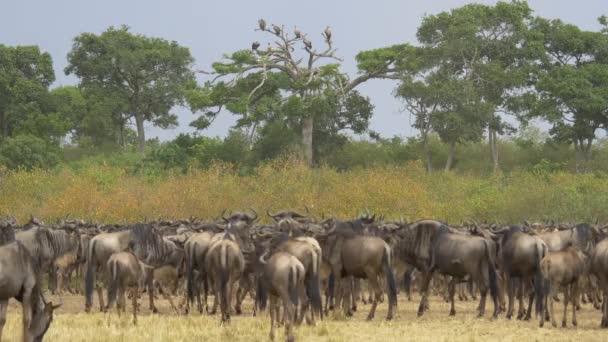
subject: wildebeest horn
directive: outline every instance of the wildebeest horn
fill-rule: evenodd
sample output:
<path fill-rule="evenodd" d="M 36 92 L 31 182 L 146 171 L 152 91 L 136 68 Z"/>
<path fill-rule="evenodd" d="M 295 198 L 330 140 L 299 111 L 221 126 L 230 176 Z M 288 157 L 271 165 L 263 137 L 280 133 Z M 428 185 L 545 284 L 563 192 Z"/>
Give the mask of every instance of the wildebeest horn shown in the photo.
<path fill-rule="evenodd" d="M 304 207 L 306 211 L 307 214 L 305 215 L 308 216 L 310 215 L 310 208 L 309 210 L 308 206 L 304 205 Z"/>
<path fill-rule="evenodd" d="M 491 228 L 490 231 L 495 234 L 500 234 L 506 231 L 509 227 L 496 228 L 495 226 L 495 228 Z"/>
<path fill-rule="evenodd" d="M 267 260 L 265 260 L 265 258 L 269 252 L 267 249 L 260 257 L 259 259 L 260 263 L 265 264 L 267 264 Z"/>
<path fill-rule="evenodd" d="M 257 212 L 251 207 L 249 209 L 254 213 L 255 217 L 253 219 L 252 217 L 252 222 L 254 222 L 258 220 L 259 218 L 259 216 Z"/>
<path fill-rule="evenodd" d="M 229 220 L 224 217 L 226 216 L 224 216 L 227 210 L 227 208 L 226 208 L 221 212 L 220 217 L 224 222 L 229 222 Z"/>
<path fill-rule="evenodd" d="M 525 220 L 524 223 L 525 226 L 530 227 L 531 226 L 528 220 Z"/>
<path fill-rule="evenodd" d="M 370 213 L 369 208 L 366 207 L 365 209 L 366 211 L 366 217 L 368 217 L 369 218 L 371 214 Z"/>
<path fill-rule="evenodd" d="M 275 214 L 271 213 L 267 208 L 266 212 L 269 217 L 275 218 L 275 217 L 279 215 L 277 214 Z"/>

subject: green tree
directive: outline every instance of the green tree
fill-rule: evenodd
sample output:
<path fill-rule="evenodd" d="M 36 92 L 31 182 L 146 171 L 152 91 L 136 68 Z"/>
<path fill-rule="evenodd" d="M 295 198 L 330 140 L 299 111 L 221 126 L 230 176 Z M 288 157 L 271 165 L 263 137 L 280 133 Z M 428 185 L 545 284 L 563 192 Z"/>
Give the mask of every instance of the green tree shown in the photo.
<path fill-rule="evenodd" d="M 55 79 L 51 56 L 45 52 L 41 52 L 38 46 L 23 46 L 11 47 L 0 44 L 0 134 L 5 138 L 10 136 L 25 122 L 29 130 L 36 120 L 43 120 L 42 116 L 45 112 L 48 99 L 48 88 Z M 49 118 L 49 123 L 56 121 Z M 32 131 L 36 135 L 39 131 Z"/>
<path fill-rule="evenodd" d="M 608 127 L 608 65 L 602 60 L 604 51 L 608 48 L 608 36 L 599 32 L 583 31 L 573 25 L 566 24 L 559 20 L 549 20 L 538 17 L 534 22 L 533 29 L 540 46 L 544 48 L 535 73 L 534 89 L 520 97 L 513 105 L 526 109 L 523 113 L 524 122 L 532 118 L 542 118 L 552 124 L 551 135 L 556 140 L 574 145 L 576 157 L 576 172 L 588 170 L 588 163 L 591 157 L 592 144 L 596 136 L 596 129 Z"/>
<path fill-rule="evenodd" d="M 58 146 L 38 137 L 31 135 L 17 135 L 17 136 L 5 138 L 0 147 L 0 164 L 12 169 L 24 168 L 29 170 L 35 168 L 48 168 L 56 165 L 60 160 L 60 151 Z"/>
<path fill-rule="evenodd" d="M 497 143 L 497 134 L 503 134 L 512 128 L 496 113 L 507 109 L 507 101 L 516 90 L 526 85 L 530 57 L 535 54 L 534 46 L 528 46 L 526 42 L 529 34 L 528 25 L 531 18 L 531 10 L 525 1 L 499 2 L 493 6 L 477 4 L 466 5 L 451 11 L 425 17 L 416 35 L 422 46 L 431 49 L 430 58 L 434 59 L 434 68 L 450 82 L 464 82 L 462 89 L 468 89 L 468 96 L 461 96 L 463 103 L 453 103 L 462 110 L 450 110 L 451 114 L 478 116 L 474 120 L 445 116 L 453 124 L 460 122 L 469 125 L 472 121 L 480 120 L 479 126 L 487 128 L 490 147 L 495 171 L 499 169 Z"/>
<path fill-rule="evenodd" d="M 170 42 L 159 38 L 152 38 L 141 35 L 132 34 L 127 27 L 117 28 L 111 27 L 100 35 L 84 33 L 74 38 L 74 45 L 68 55 L 69 64 L 65 70 L 66 74 L 74 74 L 80 78 L 80 86 L 86 93 L 95 93 L 99 96 L 112 96 L 115 102 L 127 105 L 123 112 L 119 105 L 119 120 L 126 121 L 133 118 L 136 123 L 139 149 L 142 154 L 145 148 L 145 137 L 144 124 L 147 120 L 157 126 L 165 128 L 177 124 L 176 115 L 170 112 L 175 106 L 183 103 L 187 90 L 195 86 L 194 74 L 191 69 L 193 60 L 188 49 L 180 46 L 174 41 Z"/>
<path fill-rule="evenodd" d="M 200 92 L 192 94 L 191 101 L 193 108 L 206 110 L 203 115 L 192 123 L 199 129 L 207 127 L 224 108 L 239 117 L 236 127 L 247 127 L 252 143 L 258 128 L 272 122 L 283 122 L 288 129 L 300 130 L 305 159 L 309 165 L 313 164 L 314 156 L 325 143 L 324 138 L 336 139 L 336 133 L 347 128 L 359 134 L 366 130 L 373 109 L 367 98 L 354 91 L 356 86 L 372 77 L 390 77 L 391 65 L 386 63 L 371 72 L 367 71 L 353 79 L 339 70 L 341 59 L 336 56 L 331 30 L 327 28 L 323 33 L 324 43 L 316 45 L 303 33 L 296 28 L 293 32 L 287 32 L 283 26 L 269 25 L 261 18 L 256 30 L 269 35 L 272 41 L 264 49 L 259 42 L 253 42 L 251 50 L 241 50 L 225 56 L 225 60 L 213 64 L 213 79 L 207 82 Z M 318 143 L 313 143 L 313 136 Z"/>

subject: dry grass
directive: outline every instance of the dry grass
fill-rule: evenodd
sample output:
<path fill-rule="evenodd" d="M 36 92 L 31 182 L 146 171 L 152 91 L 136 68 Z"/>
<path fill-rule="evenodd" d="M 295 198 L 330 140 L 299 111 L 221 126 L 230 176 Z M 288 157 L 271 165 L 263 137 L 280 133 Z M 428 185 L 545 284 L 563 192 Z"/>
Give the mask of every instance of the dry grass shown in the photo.
<path fill-rule="evenodd" d="M 336 315 L 317 323 L 316 327 L 303 326 L 296 328 L 296 339 L 302 341 L 454 341 L 605 341 L 607 332 L 599 329 L 600 313 L 587 305 L 578 314 L 579 327 L 557 328 L 547 327 L 540 329 L 537 321 L 524 322 L 515 320 L 507 321 L 503 316 L 494 322 L 490 318 L 476 319 L 474 310 L 477 302 L 457 302 L 457 316 L 448 317 L 448 305 L 433 297 L 430 311 L 422 318 L 416 318 L 416 301 L 410 302 L 400 300 L 396 319 L 390 322 L 384 320 L 386 304 L 380 304 L 376 319 L 371 322 L 365 322 L 368 306 L 362 306 L 352 319 L 345 319 Z M 266 314 L 255 318 L 248 315 L 233 318 L 230 326 L 219 326 L 219 316 L 201 316 L 197 314 L 186 316 L 171 315 L 167 303 L 160 301 L 162 315 L 150 315 L 143 300 L 139 301 L 144 307 L 137 326 L 131 325 L 130 316 L 117 317 L 113 312 L 110 325 L 102 313 L 88 314 L 80 313 L 83 306 L 83 297 L 67 297 L 47 335 L 47 341 L 81 341 L 86 342 L 109 341 L 147 342 L 154 341 L 268 341 L 269 320 Z M 6 341 L 17 341 L 20 335 L 20 310 L 14 302 L 9 310 L 9 318 L 4 334 Z M 276 340 L 283 340 L 283 329 L 279 329 Z M 561 304 L 557 303 L 558 312 L 561 318 Z M 246 305 L 245 312 L 250 313 L 250 307 Z"/>

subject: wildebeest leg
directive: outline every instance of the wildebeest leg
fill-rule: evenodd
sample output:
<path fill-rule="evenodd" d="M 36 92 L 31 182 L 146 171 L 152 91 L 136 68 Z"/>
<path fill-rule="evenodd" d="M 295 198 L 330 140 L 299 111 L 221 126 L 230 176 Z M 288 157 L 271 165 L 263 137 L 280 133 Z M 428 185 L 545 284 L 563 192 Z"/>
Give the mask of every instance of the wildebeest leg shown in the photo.
<path fill-rule="evenodd" d="M 524 293 L 524 280 L 523 278 L 519 278 L 517 287 L 518 287 L 517 291 L 518 301 L 519 306 L 518 311 L 517 319 L 520 320 L 522 319 L 525 313 L 524 310 L 524 305 L 523 301 Z"/>
<path fill-rule="evenodd" d="M 252 286 L 252 282 L 250 277 L 248 275 L 244 275 L 237 291 L 236 297 L 236 301 L 235 310 L 237 315 L 240 315 L 242 312 L 242 303 L 246 296 L 249 292 Z"/>
<path fill-rule="evenodd" d="M 382 294 L 382 291 L 379 285 L 378 281 L 378 277 L 374 275 L 370 276 L 368 274 L 368 284 L 369 290 L 374 292 L 374 296 L 372 301 L 371 303 L 372 305 L 368 314 L 367 319 L 368 321 L 373 319 L 375 315 L 376 308 Z"/>
<path fill-rule="evenodd" d="M 269 336 L 271 340 L 274 340 L 275 334 L 275 325 L 278 318 L 277 307 L 278 307 L 277 303 L 277 299 L 274 295 L 270 294 L 269 299 L 269 310 L 271 321 L 271 325 L 270 332 Z"/>
<path fill-rule="evenodd" d="M 507 319 L 511 319 L 513 314 L 514 308 L 514 279 L 508 275 L 506 277 L 507 290 L 508 302 L 508 307 L 507 311 L 506 316 Z"/>
<path fill-rule="evenodd" d="M 285 335 L 288 342 L 291 342 L 295 340 L 292 329 L 292 324 L 294 317 L 294 312 L 293 308 L 294 306 L 286 292 L 281 296 L 283 304 L 284 309 L 284 313 Z"/>
<path fill-rule="evenodd" d="M 564 309 L 562 323 L 562 327 L 566 327 L 567 325 L 567 313 L 568 301 L 571 299 L 571 295 L 570 291 L 569 286 L 563 286 L 564 290 Z"/>
<path fill-rule="evenodd" d="M 158 288 L 160 293 L 163 297 L 164 299 L 168 301 L 170 305 L 175 312 L 175 313 L 179 315 L 179 312 L 172 299 L 172 297 L 170 293 L 164 289 L 164 287 L 160 284 L 158 284 Z"/>
<path fill-rule="evenodd" d="M 448 284 L 448 299 L 450 302 L 450 310 L 449 315 L 454 317 L 456 313 L 454 300 L 456 287 L 456 278 L 452 277 L 452 278 Z"/>
<path fill-rule="evenodd" d="M 421 301 L 419 305 L 418 312 L 417 314 L 419 317 L 423 315 L 425 310 L 427 309 L 427 302 L 428 298 L 429 284 L 432 278 L 434 271 L 434 269 L 430 269 L 422 275 L 422 282 L 420 290 L 422 296 Z"/>
<path fill-rule="evenodd" d="M 5 325 L 7 316 L 8 300 L 3 300 L 1 301 L 0 302 L 0 342 L 2 339 L 2 334 L 4 326 Z"/>
<path fill-rule="evenodd" d="M 487 298 L 488 288 L 485 283 L 481 283 L 481 281 L 479 281 L 478 287 L 480 291 L 480 301 L 478 307 L 478 318 L 483 317 L 485 314 L 486 302 Z M 495 299 L 494 303 L 494 307 L 497 308 L 498 303 Z"/>
<path fill-rule="evenodd" d="M 547 310 L 548 312 L 548 303 L 550 295 L 551 294 L 546 292 L 548 292 L 547 290 L 544 294 L 544 297 L 542 298 L 543 302 L 543 306 L 546 312 Z M 540 318 L 539 326 L 542 328 L 544 325 L 545 320 L 547 315 L 543 314 L 542 314 Z"/>
<path fill-rule="evenodd" d="M 575 327 L 577 326 L 576 309 L 577 305 L 578 289 L 578 283 L 576 280 L 571 286 L 571 293 L 573 300 L 573 309 L 572 307 L 573 313 L 572 323 Z"/>
<path fill-rule="evenodd" d="M 604 328 L 608 327 L 608 294 L 605 288 L 603 290 L 602 303 L 601 308 L 602 306 L 602 313 L 601 328 Z"/>
<path fill-rule="evenodd" d="M 137 297 L 138 299 L 138 294 L 139 290 L 138 287 L 135 287 L 131 289 L 132 293 L 132 298 L 133 320 L 133 324 L 136 325 L 137 325 L 137 318 L 138 302 Z"/>
<path fill-rule="evenodd" d="M 314 316 L 312 310 L 308 311 L 310 306 L 308 297 L 306 293 L 306 289 L 304 286 L 300 286 L 299 294 L 300 302 L 302 306 L 300 313 L 300 317 L 295 319 L 295 323 L 298 325 L 302 324 L 304 318 L 306 317 L 306 321 L 308 325 L 315 325 Z"/>
<path fill-rule="evenodd" d="M 345 315 L 349 317 L 353 315 L 351 304 L 351 299 L 353 291 L 352 286 L 352 281 L 351 277 L 343 277 L 341 283 L 341 297 L 344 311 Z"/>
<path fill-rule="evenodd" d="M 33 341 L 33 337 L 30 336 L 29 329 L 32 317 L 32 288 L 24 288 L 24 292 L 22 296 L 22 308 L 23 312 L 22 316 L 23 330 L 23 341 Z"/>
<path fill-rule="evenodd" d="M 550 317 L 552 324 L 553 327 L 556 327 L 557 325 L 555 317 L 554 309 L 555 297 L 555 292 L 556 294 L 559 288 L 558 284 L 551 284 L 550 293 L 546 295 L 549 297 L 549 305 Z"/>
<path fill-rule="evenodd" d="M 148 292 L 149 300 L 149 309 L 154 313 L 158 313 L 158 309 L 156 307 L 154 303 L 154 296 L 155 292 L 153 284 L 154 276 L 154 271 L 152 270 L 147 270 L 147 268 L 144 272 L 146 273 L 145 276 L 146 291 Z"/>
<path fill-rule="evenodd" d="M 101 286 L 97 285 L 96 286 L 99 302 L 100 308 L 100 312 L 104 312 L 105 311 L 105 307 L 103 297 L 103 291 Z"/>
<path fill-rule="evenodd" d="M 530 287 L 528 297 L 528 306 L 524 319 L 525 320 L 527 321 L 531 319 L 532 306 L 534 302 L 535 297 L 535 293 L 530 282 L 528 284 Z"/>

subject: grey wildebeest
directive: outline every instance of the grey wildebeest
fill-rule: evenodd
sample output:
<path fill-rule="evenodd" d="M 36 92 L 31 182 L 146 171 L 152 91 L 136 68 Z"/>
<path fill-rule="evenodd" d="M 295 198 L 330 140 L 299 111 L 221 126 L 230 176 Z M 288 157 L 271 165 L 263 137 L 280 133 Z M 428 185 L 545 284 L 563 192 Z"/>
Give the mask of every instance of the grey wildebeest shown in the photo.
<path fill-rule="evenodd" d="M 393 318 L 393 311 L 396 305 L 396 284 L 392 268 L 391 258 L 392 254 L 390 246 L 383 240 L 377 237 L 360 235 L 363 230 L 365 224 L 370 224 L 374 222 L 374 217 L 361 217 L 352 221 L 336 221 L 334 226 L 327 234 L 332 236 L 325 245 L 328 250 L 329 259 L 335 279 L 336 284 L 340 286 L 344 295 L 343 307 L 347 315 L 352 315 L 350 299 L 351 277 L 368 280 L 368 284 L 375 295 L 367 319 L 370 320 L 374 318 L 376 307 L 382 296 L 381 276 L 385 277 L 389 302 L 389 307 L 386 319 L 389 320 Z"/>
<path fill-rule="evenodd" d="M 534 283 L 534 291 L 530 291 L 528 308 L 524 318 L 523 295 L 520 296 L 519 303 L 518 319 L 523 318 L 527 320 L 531 318 L 531 306 L 536 296 L 536 312 L 543 314 L 542 309 L 543 296 L 542 275 L 540 267 L 540 262 L 548 251 L 547 245 L 538 237 L 529 235 L 523 231 L 523 227 L 518 225 L 512 225 L 498 230 L 494 230 L 493 233 L 500 236 L 499 245 L 499 264 L 504 273 L 507 286 L 508 300 L 508 306 L 506 316 L 508 320 L 512 317 L 514 309 L 515 281 L 519 279 L 519 291 L 523 294 L 524 285 Z"/>
<path fill-rule="evenodd" d="M 602 313 L 601 324 L 600 323 L 601 328 L 608 328 L 608 239 L 605 239 L 597 244 L 590 257 L 589 272 L 597 278 L 599 287 L 603 294 L 603 300 L 601 308 Z"/>
<path fill-rule="evenodd" d="M 22 318 L 23 327 L 22 340 L 26 342 L 42 341 L 53 319 L 53 311 L 60 305 L 54 305 L 45 301 L 41 290 L 38 274 L 39 268 L 34 259 L 20 241 L 15 240 L 15 234 L 11 223 L 3 222 L 0 225 L 0 342 L 2 338 L 2 333 L 6 320 L 9 299 L 14 298 L 21 302 L 23 311 Z"/>
<path fill-rule="evenodd" d="M 320 293 L 320 271 L 322 260 L 322 252 L 318 241 L 311 237 L 303 236 L 298 236 L 290 237 L 288 232 L 282 232 L 277 234 L 273 234 L 273 239 L 269 242 L 268 253 L 283 252 L 288 253 L 296 257 L 302 264 L 305 270 L 306 298 L 302 302 L 302 309 L 298 322 L 302 321 L 310 304 L 312 304 L 312 309 L 311 313 L 317 313 L 322 319 L 322 301 Z M 287 225 L 292 229 L 296 229 L 297 222 L 291 219 L 282 219 L 280 223 L 284 230 Z M 309 323 L 314 324 L 314 315 L 311 315 Z"/>
<path fill-rule="evenodd" d="M 108 303 L 105 309 L 108 314 L 118 300 L 117 310 L 119 315 L 121 310 L 126 311 L 126 301 L 125 299 L 127 290 L 131 292 L 133 315 L 133 324 L 137 324 L 137 302 L 139 295 L 139 289 L 144 286 L 145 280 L 145 267 L 132 252 L 119 252 L 111 255 L 107 263 L 107 269 L 109 273 L 109 283 L 107 293 Z"/>
<path fill-rule="evenodd" d="M 131 250 L 138 258 L 142 262 L 153 267 L 160 267 L 172 255 L 172 250 L 167 247 L 170 246 L 154 228 L 154 226 L 147 224 L 137 224 L 122 231 L 107 233 L 102 233 L 94 237 L 89 243 L 87 254 L 87 267 L 85 281 L 85 311 L 89 312 L 91 307 L 94 288 L 96 287 L 101 311 L 105 310 L 101 285 L 96 280 L 95 275 L 97 271 L 102 271 L 101 276 L 107 275 L 106 268 L 107 262 L 112 254 L 124 251 Z M 148 277 L 147 284 L 149 289 L 150 309 L 156 312 L 153 302 L 152 277 Z"/>
<path fill-rule="evenodd" d="M 433 239 L 430 251 L 431 258 L 428 270 L 422 281 L 421 290 L 423 296 L 427 294 L 430 281 L 435 270 L 452 277 L 448 285 L 449 297 L 451 304 L 450 315 L 455 315 L 454 299 L 456 284 L 470 277 L 480 290 L 481 296 L 479 307 L 478 317 L 484 316 L 487 292 L 489 288 L 494 305 L 493 318 L 496 318 L 499 312 L 497 274 L 494 260 L 490 243 L 483 238 L 450 231 L 448 226 L 442 224 L 438 229 Z M 419 311 L 419 315 L 424 313 Z"/>
<path fill-rule="evenodd" d="M 579 280 L 583 273 L 584 267 L 585 257 L 583 253 L 574 247 L 569 246 L 562 250 L 555 252 L 549 252 L 541 261 L 540 267 L 544 283 L 544 306 L 549 309 L 553 327 L 557 327 L 554 311 L 554 296 L 561 287 L 564 292 L 564 310 L 562 323 L 562 327 L 566 327 L 567 323 L 567 306 L 570 299 L 572 302 L 572 325 L 577 326 L 576 311 L 576 300 L 578 293 Z M 540 327 L 543 327 L 545 319 L 545 314 L 541 314 L 540 323 Z"/>
<path fill-rule="evenodd" d="M 218 225 L 210 224 L 203 227 L 205 231 L 191 235 L 185 244 L 186 261 L 187 293 L 187 299 L 184 311 L 188 313 L 192 301 L 196 298 L 199 312 L 203 314 L 203 310 L 207 310 L 207 297 L 209 289 L 205 264 L 207 253 L 214 235 L 223 229 Z M 203 301 L 201 301 L 201 287 L 203 291 Z"/>
<path fill-rule="evenodd" d="M 48 227 L 44 227 L 40 221 L 33 217 L 21 230 L 16 233 L 16 240 L 20 241 L 30 254 L 40 268 L 40 270 L 48 270 L 50 279 L 49 284 L 53 285 L 52 291 L 55 291 L 56 284 L 55 281 L 54 262 L 60 257 L 77 249 L 79 241 L 78 235 L 75 231 L 64 229 L 52 229 Z M 42 280 L 42 273 L 37 276 Z"/>
<path fill-rule="evenodd" d="M 238 236 L 233 230 L 230 223 L 225 232 L 216 234 L 217 238 L 211 245 L 208 251 L 205 260 L 205 266 L 214 287 L 216 299 L 219 299 L 221 314 L 221 322 L 230 322 L 231 300 L 234 286 L 240 279 L 245 268 L 245 260 L 238 240 Z"/>
<path fill-rule="evenodd" d="M 306 300 L 305 289 L 304 285 L 305 271 L 304 267 L 300 261 L 294 256 L 289 253 L 283 252 L 275 252 L 268 260 L 264 260 L 264 254 L 260 259 L 261 263 L 264 264 L 262 277 L 261 281 L 264 291 L 258 291 L 256 301 L 265 301 L 264 294 L 268 293 L 270 302 L 269 311 L 271 320 L 270 339 L 274 341 L 275 333 L 275 327 L 279 320 L 279 299 L 283 302 L 285 322 L 285 333 L 287 341 L 294 341 L 295 337 L 293 336 L 292 327 L 296 319 L 295 315 L 299 297 L 303 300 Z"/>

